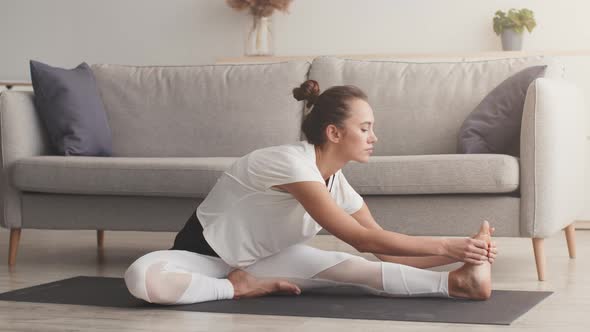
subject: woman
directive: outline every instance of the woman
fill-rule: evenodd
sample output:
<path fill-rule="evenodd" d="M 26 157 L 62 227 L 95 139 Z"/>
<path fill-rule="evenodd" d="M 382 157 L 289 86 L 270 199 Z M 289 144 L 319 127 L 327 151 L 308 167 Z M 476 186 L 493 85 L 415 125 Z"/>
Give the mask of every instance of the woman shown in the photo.
<path fill-rule="evenodd" d="M 187 304 L 213 300 L 248 298 L 274 293 L 297 295 L 307 289 L 345 285 L 357 288 L 367 293 L 383 296 L 430 296 L 486 300 L 491 294 L 491 265 L 497 252 L 488 223 L 484 221 L 479 233 L 472 238 L 452 238 L 414 237 L 384 230 L 376 223 L 363 199 L 349 184 L 340 170 L 348 161 L 367 162 L 376 142 L 373 112 L 364 93 L 355 86 L 335 86 L 321 93 L 317 81 L 308 80 L 292 91 L 296 100 L 305 100 L 310 111 L 301 125 L 307 140 L 298 143 L 275 146 L 256 150 L 240 158 L 225 172 L 176 237 L 173 248 L 146 254 L 135 261 L 125 272 L 125 282 L 132 295 L 152 303 L 169 304 Z M 302 243 L 314 236 L 322 227 L 360 252 L 373 252 L 381 261 L 377 262 L 344 252 L 318 250 Z M 461 268 L 450 272 L 437 272 L 424 269 L 458 261 L 466 262 Z"/>

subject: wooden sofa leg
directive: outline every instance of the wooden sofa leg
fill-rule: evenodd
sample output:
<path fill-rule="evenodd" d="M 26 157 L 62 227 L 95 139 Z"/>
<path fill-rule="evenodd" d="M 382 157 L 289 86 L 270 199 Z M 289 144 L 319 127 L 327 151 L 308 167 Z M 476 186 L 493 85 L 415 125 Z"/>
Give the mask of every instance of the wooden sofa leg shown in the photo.
<path fill-rule="evenodd" d="M 546 264 L 545 265 L 544 243 L 544 238 L 532 238 L 535 259 L 538 277 L 538 281 L 545 281 L 545 270 Z"/>
<path fill-rule="evenodd" d="M 576 256 L 575 235 L 575 224 L 573 223 L 564 228 L 568 249 L 570 259 L 571 258 L 575 258 Z"/>
<path fill-rule="evenodd" d="M 97 230 L 97 243 L 98 249 L 102 250 L 104 247 L 104 230 Z"/>
<path fill-rule="evenodd" d="M 10 231 L 9 250 L 8 265 L 10 266 L 14 266 L 16 262 L 17 249 L 18 247 L 20 238 L 21 230 L 20 228 L 12 228 Z"/>

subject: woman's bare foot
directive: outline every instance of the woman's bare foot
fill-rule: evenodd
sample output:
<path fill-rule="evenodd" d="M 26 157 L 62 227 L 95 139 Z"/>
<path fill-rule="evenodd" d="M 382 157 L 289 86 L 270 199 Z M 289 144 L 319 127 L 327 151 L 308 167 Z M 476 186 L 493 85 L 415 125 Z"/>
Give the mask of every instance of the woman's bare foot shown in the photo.
<path fill-rule="evenodd" d="M 227 277 L 234 287 L 234 299 L 258 297 L 273 293 L 292 295 L 299 295 L 301 291 L 298 286 L 290 282 L 276 278 L 257 278 L 243 270 L 237 269 L 231 272 Z"/>
<path fill-rule="evenodd" d="M 491 295 L 491 264 L 486 260 L 481 265 L 466 263 L 461 267 L 449 273 L 449 296 L 460 298 L 465 298 L 477 300 L 487 300 Z M 479 232 L 475 237 L 475 238 L 483 240 L 490 244 L 491 242 L 491 236 L 488 222 L 484 220 Z"/>

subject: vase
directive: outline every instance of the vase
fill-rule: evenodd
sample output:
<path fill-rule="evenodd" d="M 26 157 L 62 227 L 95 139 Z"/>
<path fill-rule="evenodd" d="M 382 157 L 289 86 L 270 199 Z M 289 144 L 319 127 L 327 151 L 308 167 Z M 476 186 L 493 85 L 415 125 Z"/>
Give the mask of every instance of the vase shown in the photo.
<path fill-rule="evenodd" d="M 523 42 L 523 33 L 519 33 L 511 29 L 504 29 L 501 35 L 502 49 L 505 51 L 518 51 L 522 50 Z"/>
<path fill-rule="evenodd" d="M 245 56 L 269 56 L 274 54 L 271 27 L 271 22 L 269 17 L 253 16 L 253 23 L 246 40 L 245 51 Z"/>

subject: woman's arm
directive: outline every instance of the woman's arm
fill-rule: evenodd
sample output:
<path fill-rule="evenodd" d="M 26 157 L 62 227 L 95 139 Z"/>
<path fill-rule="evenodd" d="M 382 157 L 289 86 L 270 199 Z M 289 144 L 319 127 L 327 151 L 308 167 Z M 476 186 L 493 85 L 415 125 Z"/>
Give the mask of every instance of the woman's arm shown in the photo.
<path fill-rule="evenodd" d="M 405 256 L 395 256 L 380 254 L 373 254 L 382 261 L 402 264 L 419 268 L 427 268 L 451 264 L 460 261 L 459 260 L 444 256 L 409 257 Z M 360 224 L 366 228 L 379 229 L 383 229 L 374 219 L 365 202 L 363 206 L 351 216 Z M 489 256 L 489 262 L 493 264 L 497 250 L 494 242 L 493 241 Z M 493 234 L 494 229 L 492 226 L 491 233 Z"/>
<path fill-rule="evenodd" d="M 323 183 L 312 181 L 306 181 L 280 185 L 298 200 L 313 219 L 330 233 L 352 246 L 360 252 L 369 252 L 375 254 L 383 254 L 397 256 L 446 256 L 459 259 L 464 262 L 476 264 L 483 264 L 483 260 L 487 257 L 487 245 L 485 241 L 471 238 L 454 238 L 415 237 L 380 229 L 371 229 L 363 226 L 336 204 Z"/>
<path fill-rule="evenodd" d="M 324 184 L 317 182 L 307 181 L 280 185 L 280 188 L 285 189 L 296 198 L 315 221 L 332 234 L 352 246 L 360 252 L 370 252 L 376 254 L 388 254 L 398 256 L 425 256 L 450 254 L 450 249 L 456 247 L 447 247 L 445 239 L 425 237 L 418 238 L 381 229 L 373 229 L 367 228 L 360 224 L 350 215 L 337 205 L 327 190 Z"/>
<path fill-rule="evenodd" d="M 427 268 L 449 264 L 457 262 L 458 260 L 443 256 L 430 256 L 420 257 L 394 256 L 382 254 L 373 254 L 382 261 L 402 264 L 419 268 Z M 364 202 L 360 210 L 351 215 L 361 225 L 366 228 L 379 229 L 383 229 L 374 219 L 367 206 Z"/>
<path fill-rule="evenodd" d="M 407 235 L 391 232 L 381 229 L 370 229 L 361 225 L 350 215 L 337 205 L 323 183 L 312 181 L 305 181 L 282 184 L 281 188 L 286 190 L 297 199 L 313 219 L 330 233 L 353 247 L 360 252 L 366 252 L 404 256 L 426 256 L 444 254 L 446 249 L 442 239 L 429 238 L 419 239 Z"/>

